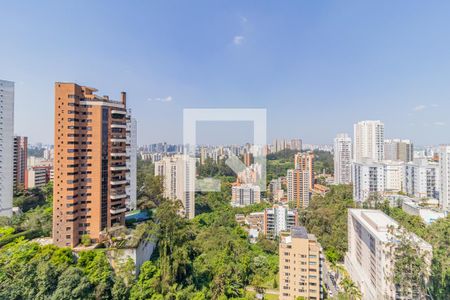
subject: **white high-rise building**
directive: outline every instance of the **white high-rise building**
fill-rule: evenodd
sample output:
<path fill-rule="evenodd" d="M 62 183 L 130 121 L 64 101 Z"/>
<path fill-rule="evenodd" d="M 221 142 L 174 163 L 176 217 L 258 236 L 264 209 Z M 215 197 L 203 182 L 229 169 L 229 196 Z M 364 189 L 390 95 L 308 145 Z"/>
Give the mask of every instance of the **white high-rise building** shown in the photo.
<path fill-rule="evenodd" d="M 353 161 L 360 162 L 365 159 L 368 159 L 376 162 L 384 160 L 384 125 L 381 121 L 377 120 L 378 121 L 362 121 L 354 124 L 354 133 L 353 156 Z"/>
<path fill-rule="evenodd" d="M 381 163 L 367 162 L 357 162 L 353 163 L 353 173 L 352 171 L 353 179 L 353 193 L 354 201 L 359 202 L 364 202 L 372 195 L 380 194 L 384 193 L 385 189 L 385 176 L 384 167 Z"/>
<path fill-rule="evenodd" d="M 183 206 L 183 214 L 190 219 L 194 218 L 195 214 L 195 164 L 196 162 L 195 158 L 187 157 L 183 155 L 176 155 L 169 157 L 164 157 L 162 160 L 155 163 L 155 175 L 163 177 L 164 197 L 174 200 L 180 200 Z"/>
<path fill-rule="evenodd" d="M 0 216 L 12 216 L 13 188 L 13 183 L 14 141 L 14 83 L 9 81 L 0 80 Z"/>
<path fill-rule="evenodd" d="M 441 145 L 439 148 L 439 155 L 440 177 L 440 197 L 439 197 L 441 209 L 446 210 L 450 210 L 450 145 Z"/>
<path fill-rule="evenodd" d="M 127 159 L 126 164 L 130 171 L 126 175 L 129 184 L 126 188 L 126 192 L 128 196 L 126 203 L 127 208 L 130 210 L 136 209 L 137 205 L 137 148 L 137 123 L 136 119 L 131 116 L 131 111 L 129 110 L 127 115 L 126 132 L 127 132 L 126 139 L 127 139 L 126 146 L 126 151 Z"/>
<path fill-rule="evenodd" d="M 334 180 L 336 184 L 347 184 L 351 183 L 352 177 L 352 169 L 351 165 L 352 159 L 352 142 L 350 137 L 346 134 L 338 134 L 334 141 Z"/>
<path fill-rule="evenodd" d="M 237 185 L 232 187 L 232 202 L 231 204 L 236 207 L 242 207 L 260 202 L 260 188 L 258 185 L 248 184 L 243 184 L 241 185 Z"/>
<path fill-rule="evenodd" d="M 436 162 L 431 162 L 424 158 L 420 158 L 408 163 L 405 165 L 404 184 L 405 192 L 410 196 L 418 198 L 430 198 L 439 199 L 440 179 L 439 164 Z"/>
<path fill-rule="evenodd" d="M 382 195 L 402 192 L 405 190 L 404 185 L 404 173 L 405 167 L 403 161 L 388 161 L 374 162 L 370 160 L 365 160 L 365 161 L 353 163 L 353 192 L 355 201 L 360 202 L 364 202 L 372 195 Z"/>
<path fill-rule="evenodd" d="M 348 251 L 345 257 L 345 266 L 351 278 L 361 290 L 363 300 L 394 299 L 398 299 L 396 293 L 396 288 L 392 280 L 395 261 L 391 258 L 396 257 L 389 252 L 395 251 L 395 237 L 390 232 L 391 227 L 394 232 L 398 230 L 399 224 L 394 220 L 379 210 L 357 209 L 348 209 Z M 411 241 L 416 245 L 425 258 L 425 264 L 430 267 L 432 255 L 432 246 L 412 233 L 406 233 Z M 415 295 L 403 299 L 423 299 Z"/>

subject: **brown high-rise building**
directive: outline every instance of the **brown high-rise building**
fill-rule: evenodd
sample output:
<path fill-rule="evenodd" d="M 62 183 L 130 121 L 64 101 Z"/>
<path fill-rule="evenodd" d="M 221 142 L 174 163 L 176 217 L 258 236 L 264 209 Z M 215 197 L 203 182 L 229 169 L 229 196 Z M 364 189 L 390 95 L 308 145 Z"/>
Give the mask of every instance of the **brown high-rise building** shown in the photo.
<path fill-rule="evenodd" d="M 101 231 L 117 225 L 123 225 L 126 210 L 125 203 L 127 195 L 125 190 L 128 183 L 125 176 L 128 171 L 126 163 L 126 94 L 121 92 L 121 101 L 111 101 L 108 96 L 95 96 L 96 89 L 82 86 L 72 83 L 57 83 L 55 85 L 55 135 L 53 227 L 53 241 L 56 245 L 75 247 L 80 241 L 82 236 L 86 235 L 95 241 L 99 240 Z"/>
<path fill-rule="evenodd" d="M 27 171 L 28 145 L 28 138 L 23 136 L 14 136 L 14 157 L 13 166 L 14 164 L 13 173 L 13 186 L 15 192 L 22 189 L 26 189 L 28 186 L 27 179 L 27 175 L 28 169 Z"/>
<path fill-rule="evenodd" d="M 279 246 L 279 278 L 280 294 L 279 299 L 284 300 L 294 300 L 298 298 L 316 300 L 323 299 L 322 282 L 322 249 L 315 236 L 307 233 L 305 227 L 292 227 L 289 234 L 282 234 Z"/>
<path fill-rule="evenodd" d="M 295 168 L 304 171 L 308 171 L 309 173 L 309 187 L 311 192 L 314 188 L 314 154 L 311 152 L 307 153 L 297 153 L 294 160 Z"/>
<path fill-rule="evenodd" d="M 301 169 L 291 169 L 287 170 L 287 174 L 286 178 L 287 182 L 287 199 L 294 207 L 299 209 L 308 207 L 310 200 L 311 196 L 310 185 L 310 171 L 304 171 Z"/>
<path fill-rule="evenodd" d="M 247 165 L 247 167 L 252 165 L 253 163 L 253 154 L 249 152 L 245 152 L 247 153 L 244 153 L 244 163 L 246 167 Z"/>

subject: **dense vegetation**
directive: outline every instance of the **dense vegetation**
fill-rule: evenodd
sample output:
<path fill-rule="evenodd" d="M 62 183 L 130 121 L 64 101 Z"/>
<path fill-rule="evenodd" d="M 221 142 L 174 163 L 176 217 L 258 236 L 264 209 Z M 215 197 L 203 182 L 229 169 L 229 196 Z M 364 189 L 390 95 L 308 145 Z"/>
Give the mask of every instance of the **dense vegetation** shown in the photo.
<path fill-rule="evenodd" d="M 286 176 L 287 170 L 294 168 L 294 156 L 300 151 L 286 149 L 286 150 L 281 151 L 267 155 L 267 178 L 268 182 L 281 176 Z M 330 152 L 315 150 L 314 153 L 315 156 L 314 161 L 314 170 L 315 174 L 320 174 L 325 173 L 329 174 L 333 173 L 334 169 L 333 157 Z"/>
<path fill-rule="evenodd" d="M 131 299 L 157 299 L 165 297 L 175 299 L 229 299 L 246 297 L 245 286 L 250 285 L 276 287 L 276 277 L 278 265 L 278 257 L 270 247 L 264 248 L 258 245 L 253 245 L 248 242 L 246 233 L 236 223 L 234 219 L 234 212 L 229 205 L 229 194 L 219 193 L 210 193 L 205 196 L 211 212 L 198 215 L 191 222 L 177 215 L 177 205 L 170 201 L 163 202 L 156 212 L 159 239 L 157 255 L 150 261 L 144 264 L 136 285 L 131 290 Z"/>
<path fill-rule="evenodd" d="M 334 170 L 334 164 L 333 155 L 331 152 L 316 150 L 314 152 L 315 158 L 314 163 L 315 163 L 314 167 L 314 171 L 316 174 L 320 174 L 324 173 L 329 174 L 333 174 Z"/>
<path fill-rule="evenodd" d="M 15 214 L 12 218 L 0 217 L 0 247 L 9 243 L 20 237 L 24 237 L 28 239 L 50 236 L 52 227 L 52 207 L 53 187 L 52 183 L 50 183 L 42 189 L 35 189 L 28 191 L 20 191 L 15 194 L 13 202 L 14 206 L 19 207 L 24 214 Z"/>
<path fill-rule="evenodd" d="M 0 299 L 75 299 L 126 299 L 128 295 L 128 289 L 123 279 L 114 273 L 104 253 L 100 251 L 91 251 L 81 252 L 77 258 L 69 248 L 58 248 L 52 245 L 42 246 L 20 238 L 0 249 Z"/>
<path fill-rule="evenodd" d="M 340 185 L 338 186 L 331 186 L 330 192 L 323 196 L 318 195 L 314 196 L 310 203 L 309 207 L 304 210 L 300 211 L 300 222 L 307 228 L 308 232 L 315 234 L 324 249 L 328 260 L 333 262 L 342 261 L 347 249 L 347 209 L 355 206 L 352 195 L 352 187 L 348 185 Z"/>
<path fill-rule="evenodd" d="M 406 214 L 401 208 L 393 207 L 395 208 L 390 207 L 384 202 L 379 208 L 396 220 L 402 226 L 409 231 L 414 233 L 429 243 L 433 246 L 433 255 L 430 278 L 429 291 L 433 296 L 434 299 L 447 299 L 450 294 L 450 216 L 440 219 L 429 225 L 425 225 L 420 217 Z"/>
<path fill-rule="evenodd" d="M 138 277 L 134 277 L 133 266 L 130 262 L 115 269 L 111 267 L 105 251 L 101 249 L 84 251 L 75 256 L 69 248 L 58 248 L 52 245 L 42 246 L 28 240 L 37 236 L 49 236 L 51 232 L 51 185 L 42 191 L 18 195 L 16 202 L 25 212 L 21 217 L 3 218 L 0 230 L 0 239 L 10 237 L 0 250 L 0 299 L 254 299 L 244 288 L 249 285 L 262 288 L 277 288 L 278 259 L 277 252 L 277 244 L 271 241 L 263 240 L 257 245 L 248 243 L 247 234 L 235 221 L 235 213 L 247 213 L 261 210 L 268 205 L 261 204 L 241 209 L 233 209 L 230 205 L 230 182 L 235 178 L 223 177 L 222 192 L 199 194 L 196 201 L 202 209 L 194 220 L 186 220 L 178 215 L 179 203 L 166 200 L 162 195 L 161 179 L 153 175 L 153 164 L 139 162 L 139 205 L 143 208 L 154 209 L 153 220 L 148 224 L 158 239 L 157 248 L 151 260 L 144 264 Z M 14 236 L 18 233 L 26 232 L 33 215 L 44 212 L 48 212 L 45 222 L 36 224 L 37 234 L 32 236 Z"/>

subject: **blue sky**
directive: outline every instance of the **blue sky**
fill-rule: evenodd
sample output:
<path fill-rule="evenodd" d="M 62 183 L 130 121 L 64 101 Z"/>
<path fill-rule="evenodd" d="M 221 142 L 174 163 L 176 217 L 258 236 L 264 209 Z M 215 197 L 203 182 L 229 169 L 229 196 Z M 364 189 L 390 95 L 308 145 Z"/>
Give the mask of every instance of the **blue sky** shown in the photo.
<path fill-rule="evenodd" d="M 0 4 L 0 78 L 16 82 L 15 133 L 30 136 L 31 141 L 53 142 L 53 82 L 70 81 L 97 87 L 100 93 L 118 98 L 121 90 L 128 91 L 129 104 L 138 120 L 139 144 L 163 141 L 179 143 L 182 139 L 182 108 L 220 108 L 224 107 L 267 108 L 269 141 L 276 137 L 300 137 L 307 143 L 330 143 L 338 131 L 351 133 L 353 122 L 365 119 L 380 119 L 386 123 L 386 137 L 411 138 L 417 145 L 449 143 L 450 83 L 450 1 L 441 1 L 193 1 L 5 1 Z M 204 135 L 219 136 L 206 130 Z M 227 134 L 221 134 L 227 143 Z"/>

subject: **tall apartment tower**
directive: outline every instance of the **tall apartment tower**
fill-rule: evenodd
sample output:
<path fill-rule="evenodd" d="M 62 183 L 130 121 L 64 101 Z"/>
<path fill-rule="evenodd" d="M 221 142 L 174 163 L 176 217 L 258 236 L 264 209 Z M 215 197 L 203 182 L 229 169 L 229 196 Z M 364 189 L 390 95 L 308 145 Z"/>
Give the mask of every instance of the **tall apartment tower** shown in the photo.
<path fill-rule="evenodd" d="M 414 147 L 410 140 L 390 139 L 384 140 L 384 159 L 387 160 L 398 161 L 402 161 L 406 163 L 413 161 Z"/>
<path fill-rule="evenodd" d="M 243 159 L 244 157 L 244 162 L 245 166 L 249 167 L 250 166 L 251 166 L 254 160 L 253 158 L 253 154 L 250 152 L 246 152 L 245 154 L 244 152 Z"/>
<path fill-rule="evenodd" d="M 345 134 L 338 134 L 334 141 L 334 180 L 336 184 L 347 184 L 351 183 L 352 179 L 352 140 L 348 135 L 344 133 Z"/>
<path fill-rule="evenodd" d="M 13 188 L 13 172 L 14 134 L 14 83 L 9 81 L 0 80 L 0 161 L 0 216 L 12 216 Z"/>
<path fill-rule="evenodd" d="M 126 187 L 128 183 L 125 176 L 129 170 L 126 161 L 126 128 L 126 92 L 121 92 L 121 101 L 110 100 L 108 96 L 95 96 L 96 89 L 71 83 L 56 82 L 55 89 L 54 193 L 53 214 L 53 240 L 56 245 L 74 247 L 79 243 L 83 235 L 87 235 L 96 242 L 100 239 L 102 231 L 111 227 L 124 224 L 126 207 L 125 203 L 127 198 Z"/>
<path fill-rule="evenodd" d="M 362 121 L 354 124 L 354 128 L 353 161 L 360 162 L 364 159 L 368 159 L 376 162 L 384 160 L 384 124 L 380 121 Z"/>
<path fill-rule="evenodd" d="M 290 142 L 290 149 L 293 150 L 301 151 L 302 149 L 302 140 L 300 139 L 292 139 Z"/>
<path fill-rule="evenodd" d="M 15 136 L 14 139 L 14 162 L 13 160 L 14 165 L 13 176 L 14 176 L 13 181 L 14 191 L 23 189 L 27 189 L 28 185 L 27 180 L 28 171 L 27 167 L 28 151 L 28 138 L 21 136 Z"/>
<path fill-rule="evenodd" d="M 308 207 L 311 195 L 310 186 L 310 171 L 304 171 L 301 169 L 292 169 L 287 171 L 287 178 L 286 176 L 287 184 L 287 190 L 288 202 L 292 203 L 296 208 L 304 208 Z"/>
<path fill-rule="evenodd" d="M 169 157 L 165 157 L 161 160 L 155 163 L 155 175 L 164 177 L 163 178 L 164 197 L 173 200 L 180 200 L 183 206 L 182 214 L 186 217 L 190 219 L 194 218 L 195 214 L 195 159 L 190 157 L 186 157 L 183 155 L 176 155 Z"/>
<path fill-rule="evenodd" d="M 314 188 L 314 183 L 315 179 L 314 174 L 314 155 L 311 151 L 307 153 L 297 153 L 294 158 L 294 161 L 295 169 L 299 169 L 303 171 L 307 171 L 309 174 L 309 188 L 311 192 Z"/>
<path fill-rule="evenodd" d="M 131 110 L 128 110 L 127 119 L 127 130 L 126 128 L 127 138 L 126 146 L 127 166 L 129 170 L 126 176 L 130 184 L 126 187 L 126 191 L 128 196 L 126 204 L 128 210 L 132 210 L 136 209 L 137 205 L 137 123 L 136 119 L 131 116 Z"/>
<path fill-rule="evenodd" d="M 439 155 L 440 177 L 440 208 L 444 210 L 450 210 L 450 145 L 441 145 L 439 148 Z"/>
<path fill-rule="evenodd" d="M 315 236 L 307 233 L 305 227 L 292 227 L 289 234 L 282 234 L 279 246 L 279 283 L 280 289 L 279 300 L 293 300 L 298 298 L 316 300 L 323 299 L 322 282 L 322 274 L 321 270 L 323 262 L 322 256 L 322 249 Z"/>

